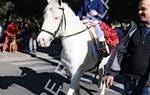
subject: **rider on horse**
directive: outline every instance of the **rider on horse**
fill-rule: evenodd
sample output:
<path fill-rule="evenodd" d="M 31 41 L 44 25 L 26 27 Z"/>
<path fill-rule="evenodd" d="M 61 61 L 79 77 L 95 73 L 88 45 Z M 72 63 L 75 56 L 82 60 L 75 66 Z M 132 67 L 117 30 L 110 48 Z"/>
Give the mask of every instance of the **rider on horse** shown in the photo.
<path fill-rule="evenodd" d="M 99 14 L 103 14 L 104 10 L 104 7 L 102 2 L 100 1 L 102 0 L 85 0 L 83 5 L 77 14 L 80 18 L 82 21 L 83 19 L 83 23 L 85 23 L 89 26 L 88 27 L 94 26 L 95 27 L 95 31 L 98 38 L 99 43 L 97 47 L 98 51 L 103 55 L 107 56 L 108 54 L 106 47 L 106 44 L 104 34 L 100 27 L 98 23 L 100 23 L 98 22 L 102 19 L 99 15 Z"/>

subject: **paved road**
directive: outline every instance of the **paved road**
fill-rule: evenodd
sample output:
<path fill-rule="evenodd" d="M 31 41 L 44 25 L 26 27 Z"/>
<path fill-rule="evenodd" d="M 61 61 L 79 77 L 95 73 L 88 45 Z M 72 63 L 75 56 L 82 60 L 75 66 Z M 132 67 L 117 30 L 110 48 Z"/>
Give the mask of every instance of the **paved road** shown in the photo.
<path fill-rule="evenodd" d="M 1 75 L 0 79 L 0 95 L 65 95 L 69 87 L 69 82 L 70 84 L 69 78 L 67 77 L 65 72 L 59 73 L 55 71 L 61 70 L 61 67 L 64 68 L 59 60 L 59 53 L 60 49 L 55 48 L 43 49 L 45 48 L 40 48 L 40 52 L 38 52 L 36 57 L 33 57 L 28 54 L 20 52 L 15 53 L 17 54 L 9 53 L 0 53 L 0 77 Z M 95 83 L 90 82 L 94 79 L 94 75 L 90 73 L 86 73 L 80 83 L 81 87 L 81 95 L 99 95 L 100 90 L 99 89 Z M 120 92 L 121 94 L 123 88 L 121 84 L 116 82 L 115 81 L 113 88 L 109 89 L 106 89 L 106 95 L 121 95 Z M 21 71 L 20 67 L 24 67 Z M 51 50 L 52 50 L 51 53 L 47 53 Z M 57 68 L 60 67 L 59 69 Z"/>

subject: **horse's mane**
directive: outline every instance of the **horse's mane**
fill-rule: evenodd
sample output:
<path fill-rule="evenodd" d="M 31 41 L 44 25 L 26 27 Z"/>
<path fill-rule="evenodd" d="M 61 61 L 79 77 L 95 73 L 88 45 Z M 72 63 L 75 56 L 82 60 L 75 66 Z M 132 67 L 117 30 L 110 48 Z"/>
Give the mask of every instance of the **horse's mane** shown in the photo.
<path fill-rule="evenodd" d="M 62 5 L 63 9 L 64 7 L 65 15 L 68 17 L 66 18 L 70 21 L 68 21 L 69 25 L 76 24 L 75 26 L 76 26 L 77 32 L 85 29 L 85 25 L 84 27 L 82 21 L 81 22 L 78 16 L 76 16 L 76 15 L 69 5 L 68 4 L 63 2 Z M 56 8 L 54 7 L 59 5 L 56 3 L 52 3 L 54 4 L 50 3 L 45 7 L 44 14 L 44 18 L 46 16 L 46 12 L 50 9 L 48 8 Z M 74 28 L 75 28 L 76 27 L 74 27 Z"/>
<path fill-rule="evenodd" d="M 65 10 L 66 12 L 67 10 L 66 15 L 68 15 L 69 18 L 70 16 L 71 20 L 73 18 L 72 22 L 70 19 L 69 23 L 70 21 L 70 25 L 73 24 L 77 24 L 77 30 L 78 28 L 77 32 L 78 32 L 85 29 L 87 27 L 83 26 L 83 23 L 77 15 L 76 17 L 76 15 L 72 9 L 71 10 L 71 6 L 70 8 L 69 5 L 65 3 L 63 3 L 63 6 Z M 74 25 L 74 27 L 75 27 L 75 26 Z"/>
<path fill-rule="evenodd" d="M 69 10 L 66 11 L 69 11 L 69 15 L 71 13 L 73 13 L 74 16 L 76 14 L 74 12 L 69 5 L 66 3 L 64 2 L 62 3 L 64 8 Z M 49 8 L 56 5 L 56 3 L 50 4 L 52 3 L 48 3 L 48 4 L 45 8 L 43 14 L 44 12 L 44 16 L 45 14 Z"/>

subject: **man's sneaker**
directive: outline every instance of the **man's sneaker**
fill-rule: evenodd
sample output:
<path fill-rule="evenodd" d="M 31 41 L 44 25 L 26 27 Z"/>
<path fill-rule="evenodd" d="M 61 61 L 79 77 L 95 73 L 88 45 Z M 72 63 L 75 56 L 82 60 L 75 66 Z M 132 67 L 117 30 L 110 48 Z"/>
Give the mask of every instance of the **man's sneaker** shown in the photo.
<path fill-rule="evenodd" d="M 110 54 L 107 52 L 106 46 L 106 42 L 104 41 L 100 41 L 98 47 L 97 46 L 98 51 L 100 54 L 101 55 L 105 57 L 106 57 Z"/>

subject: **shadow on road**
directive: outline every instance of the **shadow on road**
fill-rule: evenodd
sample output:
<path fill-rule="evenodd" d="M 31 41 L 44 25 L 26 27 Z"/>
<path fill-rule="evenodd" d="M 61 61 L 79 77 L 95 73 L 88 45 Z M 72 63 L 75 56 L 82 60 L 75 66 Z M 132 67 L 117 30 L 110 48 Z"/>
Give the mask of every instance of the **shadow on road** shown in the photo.
<path fill-rule="evenodd" d="M 46 72 L 42 73 L 38 73 L 35 71 L 29 68 L 25 67 L 21 67 L 19 68 L 23 71 L 22 72 L 20 76 L 6 76 L 0 77 L 0 88 L 2 89 L 6 89 L 14 83 L 23 87 L 27 89 L 33 93 L 37 95 L 65 95 L 65 94 L 62 90 L 64 82 L 65 83 L 70 84 L 70 79 L 66 78 L 60 74 L 54 72 L 50 73 Z M 81 89 L 82 89 L 88 93 L 88 95 L 94 95 L 92 94 L 97 92 L 98 91 L 89 89 L 88 88 L 81 85 Z"/>
<path fill-rule="evenodd" d="M 50 56 L 54 57 L 56 59 L 60 60 L 60 56 L 62 48 L 62 45 L 60 39 L 54 39 L 56 40 L 52 41 L 51 45 L 48 47 L 39 47 L 37 44 L 37 51 L 43 53 L 48 54 Z M 24 43 L 20 41 L 18 43 L 18 51 L 23 53 L 31 55 L 33 57 L 35 57 L 35 54 L 30 53 L 29 48 L 29 46 L 21 43 Z"/>
<path fill-rule="evenodd" d="M 54 95 L 54 93 L 58 93 L 55 95 L 65 95 L 65 93 L 60 90 L 64 87 L 63 86 L 64 81 L 65 83 L 69 83 L 69 79 L 66 78 L 57 73 L 48 73 L 46 72 L 42 73 L 38 73 L 35 71 L 31 69 L 24 67 L 19 68 L 22 70 L 22 75 L 20 76 L 5 76 L 0 78 L 0 88 L 5 89 L 7 89 L 10 85 L 14 83 L 19 85 L 29 90 L 35 94 L 40 95 Z M 47 94 L 44 94 L 45 93 Z"/>
<path fill-rule="evenodd" d="M 62 49 L 62 45 L 60 39 L 54 39 L 56 40 L 52 41 L 51 45 L 48 47 L 43 47 L 45 48 L 40 47 L 39 46 L 37 50 L 40 52 L 42 52 L 48 54 L 50 56 L 54 57 L 56 59 L 60 60 L 61 51 Z"/>

